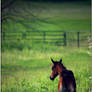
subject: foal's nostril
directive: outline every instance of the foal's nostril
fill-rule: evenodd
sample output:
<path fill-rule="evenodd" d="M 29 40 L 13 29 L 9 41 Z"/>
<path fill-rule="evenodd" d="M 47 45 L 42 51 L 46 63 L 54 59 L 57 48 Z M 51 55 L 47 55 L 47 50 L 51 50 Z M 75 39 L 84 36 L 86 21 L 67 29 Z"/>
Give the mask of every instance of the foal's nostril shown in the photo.
<path fill-rule="evenodd" d="M 55 79 L 50 76 L 50 79 L 53 80 Z"/>

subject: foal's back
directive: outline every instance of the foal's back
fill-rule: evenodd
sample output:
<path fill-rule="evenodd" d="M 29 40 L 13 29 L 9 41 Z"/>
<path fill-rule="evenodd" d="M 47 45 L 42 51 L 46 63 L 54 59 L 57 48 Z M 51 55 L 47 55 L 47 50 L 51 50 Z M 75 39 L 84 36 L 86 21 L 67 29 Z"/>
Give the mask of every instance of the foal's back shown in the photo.
<path fill-rule="evenodd" d="M 76 92 L 76 84 L 73 72 L 69 70 L 64 70 L 61 74 L 61 75 L 63 79 L 63 87 L 65 91 L 62 92 Z"/>

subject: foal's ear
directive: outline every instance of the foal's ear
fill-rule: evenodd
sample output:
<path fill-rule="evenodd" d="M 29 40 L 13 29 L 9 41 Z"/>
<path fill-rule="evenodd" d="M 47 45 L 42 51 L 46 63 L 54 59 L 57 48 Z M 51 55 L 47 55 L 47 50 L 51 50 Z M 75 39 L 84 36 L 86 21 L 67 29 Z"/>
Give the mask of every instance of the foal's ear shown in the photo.
<path fill-rule="evenodd" d="M 62 59 L 60 59 L 60 63 L 62 63 Z"/>
<path fill-rule="evenodd" d="M 51 58 L 52 63 L 54 64 L 55 63 L 53 59 Z"/>

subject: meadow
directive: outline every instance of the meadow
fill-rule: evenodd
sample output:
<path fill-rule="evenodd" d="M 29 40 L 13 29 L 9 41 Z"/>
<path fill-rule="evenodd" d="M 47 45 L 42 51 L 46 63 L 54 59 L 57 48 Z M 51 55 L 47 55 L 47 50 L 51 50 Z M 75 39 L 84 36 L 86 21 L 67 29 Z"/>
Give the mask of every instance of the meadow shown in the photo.
<path fill-rule="evenodd" d="M 55 60 L 59 60 L 61 57 L 63 60 L 63 62 L 65 66 L 69 69 L 73 71 L 76 79 L 77 87 L 77 92 L 89 92 L 90 87 L 91 89 L 91 84 L 92 80 L 90 79 L 91 73 L 91 57 L 88 53 L 88 50 L 84 50 L 76 48 L 71 49 L 71 48 L 60 47 L 44 46 L 44 47 L 32 49 L 31 50 L 25 49 L 22 51 L 15 50 L 11 51 L 6 50 L 6 51 L 2 53 L 2 92 L 48 92 L 57 92 L 58 78 L 58 77 L 54 80 L 56 81 L 51 81 L 49 77 L 51 73 L 51 68 L 52 64 L 50 58 L 52 58 Z"/>
<path fill-rule="evenodd" d="M 63 62 L 67 69 L 69 69 L 73 71 L 76 79 L 77 88 L 77 92 L 89 92 L 89 91 L 91 87 L 92 79 L 90 78 L 91 76 L 91 54 L 87 53 L 89 52 L 89 48 L 88 47 L 82 48 L 84 47 L 77 48 L 77 46 L 75 47 L 71 46 L 62 47 L 64 46 L 56 46 L 51 44 L 41 43 L 34 43 L 33 41 L 27 40 L 21 40 L 21 34 L 24 33 L 30 33 L 30 31 L 35 31 L 39 30 L 44 31 L 49 30 L 47 31 L 59 30 L 63 30 L 66 32 L 73 31 L 77 32 L 78 31 L 85 31 L 90 32 L 90 4 L 87 2 L 76 2 L 68 3 L 70 2 L 65 3 L 61 3 L 43 2 L 16 2 L 14 6 L 13 10 L 8 11 L 9 15 L 13 17 L 12 18 L 7 20 L 7 22 L 3 22 L 2 25 L 2 32 L 20 32 L 20 34 L 15 34 L 17 35 L 12 34 L 10 37 L 15 39 L 17 40 L 7 40 L 3 39 L 3 34 L 2 37 L 2 52 L 1 73 L 1 91 L 4 92 L 58 92 L 57 88 L 58 84 L 58 77 L 53 81 L 51 81 L 49 77 L 51 73 L 51 68 L 52 64 L 50 58 L 52 58 L 55 60 L 59 60 L 61 57 L 63 60 Z M 8 38 L 8 35 L 4 37 Z"/>

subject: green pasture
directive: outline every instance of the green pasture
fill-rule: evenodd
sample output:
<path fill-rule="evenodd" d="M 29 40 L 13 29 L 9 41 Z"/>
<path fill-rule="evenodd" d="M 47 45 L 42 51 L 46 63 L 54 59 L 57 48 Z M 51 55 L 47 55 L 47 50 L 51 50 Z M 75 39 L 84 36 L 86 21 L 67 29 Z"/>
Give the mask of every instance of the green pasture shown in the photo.
<path fill-rule="evenodd" d="M 6 13 L 7 15 L 12 18 L 7 19 L 7 21 L 2 22 L 2 54 L 1 71 L 1 87 L 2 92 L 58 92 L 58 77 L 53 81 L 50 80 L 49 77 L 51 73 L 51 68 L 52 64 L 50 58 L 52 58 L 55 60 L 59 60 L 61 57 L 63 60 L 63 62 L 67 69 L 69 69 L 73 71 L 76 79 L 77 88 L 77 92 L 89 92 L 91 85 L 92 81 L 91 76 L 91 54 L 89 54 L 88 42 L 86 40 L 85 44 L 87 45 L 86 48 L 77 48 L 77 46 L 72 45 L 77 43 L 72 42 L 72 44 L 69 43 L 69 48 L 68 46 L 66 47 L 55 45 L 57 43 L 51 44 L 49 44 L 53 41 L 50 41 L 50 43 L 40 42 L 33 42 L 33 40 L 26 40 L 26 39 L 25 34 L 29 35 L 30 34 L 32 35 L 30 31 L 54 31 L 52 30 L 59 31 L 63 31 L 67 34 L 71 31 L 77 32 L 79 31 L 83 31 L 90 32 L 90 3 L 88 2 L 73 2 L 69 3 L 69 2 L 65 3 L 65 2 L 60 3 L 44 2 L 23 2 L 19 1 L 21 2 L 16 2 L 8 12 L 7 8 L 2 14 L 3 17 Z M 76 32 L 73 36 L 71 32 L 67 37 L 67 39 L 73 39 L 73 38 L 77 39 L 76 36 Z M 86 34 L 88 33 L 83 34 L 81 32 L 80 38 L 86 38 L 90 37 Z M 4 37 L 7 39 L 11 38 L 16 40 L 5 40 Z M 12 32 L 12 34 L 7 34 L 7 32 Z M 71 43 L 71 40 L 66 40 Z M 80 43 L 83 44 L 83 42 Z M 4 34 L 5 31 L 5 36 Z"/>
<path fill-rule="evenodd" d="M 56 81 L 51 81 L 49 77 L 51 73 L 51 68 L 52 64 L 50 58 L 52 58 L 55 60 L 59 60 L 61 57 L 63 60 L 63 62 L 65 66 L 69 69 L 73 71 L 76 79 L 77 87 L 77 91 L 80 92 L 89 92 L 89 88 L 90 90 L 92 80 L 90 79 L 91 73 L 91 57 L 88 53 L 88 50 L 77 49 L 73 48 L 74 49 L 68 48 L 52 46 L 47 47 L 49 46 L 44 46 L 39 48 L 34 48 L 30 50 L 26 49 L 22 50 L 23 51 L 16 50 L 16 49 L 12 51 L 6 50 L 6 51 L 2 53 L 2 92 L 48 92 L 57 92 L 58 78 L 58 77 L 54 80 Z"/>
<path fill-rule="evenodd" d="M 3 15 L 7 12 L 10 14 L 8 15 L 12 17 L 6 20 L 8 21 L 2 24 L 2 29 L 3 31 L 14 32 L 23 32 L 33 30 L 40 30 L 44 31 L 47 30 L 51 31 L 56 30 L 73 31 L 90 31 L 90 3 L 86 2 L 75 2 L 69 3 L 63 2 L 59 3 L 45 2 L 16 2 L 12 9 L 9 11 L 6 10 L 2 15 Z"/>
<path fill-rule="evenodd" d="M 3 21 L 2 26 L 2 49 L 10 49 L 15 48 L 20 49 L 27 48 L 31 48 L 29 43 L 35 43 L 32 41 L 28 40 L 24 41 L 20 39 L 23 39 L 32 38 L 32 36 L 30 36 L 30 33 L 32 35 L 30 31 L 63 31 L 68 32 L 72 31 L 74 32 L 83 31 L 90 32 L 90 3 L 88 2 L 66 2 L 57 3 L 47 2 L 23 2 L 19 1 L 21 2 L 16 2 L 8 12 L 7 8 L 3 13 L 2 11 L 2 16 L 4 16 L 6 14 L 8 18 L 7 21 Z M 72 35 L 71 33 L 70 37 L 71 37 L 75 36 L 74 38 L 76 39 L 76 34 Z M 13 40 L 3 40 L 5 39 L 15 39 Z M 6 33 L 8 32 L 14 32 L 12 33 Z M 86 38 L 88 37 L 83 37 L 83 39 Z M 3 32 L 5 32 L 5 36 L 4 34 Z M 29 36 L 25 36 L 25 35 L 29 35 Z M 84 33 L 83 35 L 85 35 Z M 26 46 L 25 44 L 26 42 Z M 16 47 L 15 45 L 16 43 Z"/>

